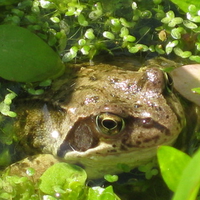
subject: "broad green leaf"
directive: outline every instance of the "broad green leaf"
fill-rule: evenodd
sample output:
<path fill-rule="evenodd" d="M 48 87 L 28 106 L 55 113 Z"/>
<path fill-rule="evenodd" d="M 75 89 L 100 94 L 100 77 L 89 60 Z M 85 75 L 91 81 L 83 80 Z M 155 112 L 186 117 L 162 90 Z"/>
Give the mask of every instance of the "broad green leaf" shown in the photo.
<path fill-rule="evenodd" d="M 180 182 L 178 186 L 175 194 L 173 198 L 173 200 L 195 200 L 198 192 L 199 191 L 200 181 L 200 149 L 194 156 L 191 160 L 187 166 L 184 170 L 180 180 Z"/>
<path fill-rule="evenodd" d="M 72 187 L 75 188 L 80 186 L 81 184 L 83 188 L 84 184 L 85 186 L 85 181 L 87 177 L 86 172 L 81 168 L 75 165 L 73 165 L 65 163 L 56 163 L 45 171 L 44 173 L 41 177 L 41 183 L 39 187 L 41 190 L 42 191 L 47 194 L 54 194 L 55 192 L 55 187 L 57 187 L 61 189 L 64 189 Z"/>
<path fill-rule="evenodd" d="M 181 177 L 182 173 L 184 169 L 187 165 L 191 159 L 188 155 L 182 152 L 181 151 L 169 146 L 160 146 L 157 152 L 158 161 L 162 176 L 169 189 L 173 191 L 176 191 L 177 187 Z"/>
<path fill-rule="evenodd" d="M 180 9 L 184 11 L 185 13 L 188 12 L 188 8 L 190 5 L 194 5 L 198 8 L 196 9 L 200 9 L 200 1 L 198 0 L 172 0 L 170 1 L 177 5 Z"/>
<path fill-rule="evenodd" d="M 1 45 L 0 52 L 0 77 L 9 80 L 13 81 L 26 82 L 30 82 L 41 81 L 48 78 L 55 78 L 59 76 L 64 70 L 64 66 L 58 54 L 51 49 L 45 42 L 36 35 L 32 33 L 28 30 L 24 28 L 12 25 L 0 25 L 0 47 Z"/>

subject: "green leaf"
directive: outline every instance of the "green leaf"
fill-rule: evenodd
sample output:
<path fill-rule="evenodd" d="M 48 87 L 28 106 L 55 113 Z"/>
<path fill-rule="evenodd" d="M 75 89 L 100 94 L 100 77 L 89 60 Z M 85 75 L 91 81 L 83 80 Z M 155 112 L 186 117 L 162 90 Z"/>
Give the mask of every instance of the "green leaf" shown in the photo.
<path fill-rule="evenodd" d="M 52 82 L 52 80 L 50 79 L 46 79 L 48 80 L 45 80 L 39 83 L 39 86 L 44 87 L 50 86 Z"/>
<path fill-rule="evenodd" d="M 183 22 L 184 26 L 190 29 L 195 29 L 199 27 L 194 23 L 188 20 L 184 20 Z"/>
<path fill-rule="evenodd" d="M 182 152 L 181 151 L 169 146 L 160 146 L 157 152 L 158 161 L 162 176 L 165 182 L 170 189 L 170 190 L 175 191 L 176 191 L 178 184 L 180 181 L 181 176 L 183 171 L 191 159 L 188 155 Z"/>
<path fill-rule="evenodd" d="M 83 14 L 80 14 L 78 17 L 78 23 L 82 26 L 88 26 L 88 20 L 87 22 Z"/>
<path fill-rule="evenodd" d="M 86 32 L 85 33 L 85 37 L 91 40 L 95 38 L 95 36 L 93 32 L 95 31 L 91 28 L 89 30 L 88 28 Z"/>
<path fill-rule="evenodd" d="M 120 31 L 120 37 L 123 37 L 129 34 L 129 32 L 128 28 L 124 27 L 122 27 Z"/>
<path fill-rule="evenodd" d="M 64 66 L 60 59 L 59 55 L 52 50 L 46 43 L 37 36 L 28 30 L 24 28 L 12 25 L 0 25 L 0 47 L 1 45 L 0 52 L 0 77 L 9 80 L 13 81 L 26 82 L 30 82 L 41 81 L 48 78 L 54 78 L 59 76 L 64 70 Z"/>
<path fill-rule="evenodd" d="M 200 94 L 200 87 L 196 88 L 192 88 L 192 92 L 198 94 Z"/>
<path fill-rule="evenodd" d="M 182 10 L 186 13 L 187 11 L 188 13 L 188 7 L 191 5 L 195 5 L 197 9 L 200 9 L 200 2 L 197 0 L 170 0 L 175 4 Z"/>
<path fill-rule="evenodd" d="M 103 188 L 96 186 L 98 187 L 94 187 L 90 188 L 89 187 L 88 196 L 87 200 L 95 200 L 93 199 L 98 200 L 120 200 L 120 198 L 116 196 L 113 190 L 112 186 L 108 186 L 107 188 Z"/>
<path fill-rule="evenodd" d="M 61 20 L 57 17 L 51 17 L 50 20 L 55 23 L 59 23 L 60 21 Z"/>
<path fill-rule="evenodd" d="M 195 5 L 190 5 L 188 6 L 188 10 L 191 14 L 192 13 L 196 14 L 198 11 Z"/>
<path fill-rule="evenodd" d="M 163 50 L 161 45 L 156 45 L 155 48 L 156 52 L 160 54 L 165 54 L 165 51 Z"/>
<path fill-rule="evenodd" d="M 75 14 L 75 7 L 70 6 L 69 5 L 68 10 L 65 14 L 67 16 L 71 16 Z"/>
<path fill-rule="evenodd" d="M 183 19 L 179 17 L 175 17 L 177 18 L 173 18 L 169 23 L 168 26 L 171 27 L 175 27 L 177 24 L 181 24 L 183 21 Z"/>
<path fill-rule="evenodd" d="M 113 190 L 113 187 L 112 186 L 108 186 L 108 188 L 107 186 L 101 194 L 101 198 L 99 199 L 104 200 L 117 200 L 118 198 L 115 194 Z"/>
<path fill-rule="evenodd" d="M 47 169 L 41 177 L 41 183 L 39 187 L 41 190 L 42 191 L 47 194 L 54 194 L 55 192 L 55 186 L 56 186 L 62 189 L 65 189 L 69 187 L 74 187 L 73 184 L 78 185 L 76 186 L 82 185 L 82 188 L 85 184 L 85 181 L 87 177 L 86 172 L 81 168 L 75 165 L 71 165 L 66 163 L 56 163 L 51 167 Z"/>
<path fill-rule="evenodd" d="M 107 181 L 113 183 L 111 182 L 116 182 L 118 180 L 118 176 L 116 175 L 112 175 L 108 174 L 104 176 L 104 179 L 107 180 Z"/>
<path fill-rule="evenodd" d="M 10 110 L 10 104 L 11 104 L 13 99 L 18 95 L 13 92 L 14 91 L 8 90 L 10 93 L 5 96 L 4 101 L 0 102 L 0 113 L 6 116 L 12 117 L 16 117 L 17 115 L 15 112 L 11 111 Z"/>
<path fill-rule="evenodd" d="M 112 33 L 108 31 L 104 31 L 103 34 L 104 37 L 108 39 L 113 40 L 115 39 L 115 35 Z"/>
<path fill-rule="evenodd" d="M 134 23 L 133 22 L 129 22 L 124 18 L 120 18 L 120 21 L 123 26 L 128 28 L 133 27 Z"/>
<path fill-rule="evenodd" d="M 129 42 L 133 42 L 137 39 L 133 36 L 131 35 L 126 35 L 123 37 L 123 41 Z"/>
<path fill-rule="evenodd" d="M 183 58 L 187 58 L 191 56 L 193 54 L 189 51 L 182 51 L 180 48 L 176 47 L 174 49 L 175 54 Z"/>
<path fill-rule="evenodd" d="M 199 191 L 200 181 L 200 150 L 198 150 L 198 151 L 193 157 L 187 166 L 184 170 L 180 180 L 180 184 L 178 186 L 175 194 L 173 198 L 173 200 L 195 200 L 198 192 Z"/>
<path fill-rule="evenodd" d="M 90 50 L 90 46 L 88 45 L 86 45 L 82 47 L 81 50 L 82 54 L 84 55 L 88 55 Z"/>
<path fill-rule="evenodd" d="M 132 5 L 132 9 L 134 10 L 138 9 L 136 8 L 138 7 L 136 2 L 133 2 Z"/>
<path fill-rule="evenodd" d="M 192 17 L 191 21 L 198 23 L 200 22 L 200 16 L 196 16 Z"/>
<path fill-rule="evenodd" d="M 178 28 L 175 28 L 171 30 L 171 36 L 175 39 L 180 39 L 181 37 L 181 33 L 176 29 Z"/>
<path fill-rule="evenodd" d="M 28 91 L 29 94 L 36 95 L 40 95 L 44 93 L 44 90 L 43 89 L 39 89 L 29 88 Z"/>
<path fill-rule="evenodd" d="M 170 41 L 166 46 L 165 50 L 167 54 L 170 54 L 175 46 L 177 46 L 178 42 L 178 40 L 173 40 L 175 41 Z"/>
<path fill-rule="evenodd" d="M 78 42 L 79 45 L 82 46 L 86 44 L 86 40 L 84 39 L 80 39 Z"/>
<path fill-rule="evenodd" d="M 8 0 L 10 1 L 6 0 L 1 0 L 0 2 L 0 6 L 11 5 L 19 2 L 19 0 Z"/>
<path fill-rule="evenodd" d="M 193 55 L 195 56 L 190 56 L 189 59 L 196 62 L 200 63 L 200 56 L 197 56 Z"/>

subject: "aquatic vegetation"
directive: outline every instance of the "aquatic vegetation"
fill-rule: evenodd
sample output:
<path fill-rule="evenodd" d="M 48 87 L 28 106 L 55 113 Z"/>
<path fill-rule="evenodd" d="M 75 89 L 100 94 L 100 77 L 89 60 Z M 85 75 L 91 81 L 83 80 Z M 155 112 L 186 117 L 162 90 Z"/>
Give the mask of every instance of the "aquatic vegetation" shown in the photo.
<path fill-rule="evenodd" d="M 51 167 L 41 176 L 40 180 L 34 182 L 31 178 L 32 174 L 35 172 L 33 171 L 26 172 L 30 175 L 30 178 L 25 177 L 9 176 L 5 174 L 0 178 L 0 199 L 11 199 L 16 200 L 20 199 L 23 200 L 27 199 L 36 200 L 40 199 L 49 200 L 57 200 L 55 199 L 63 200 L 67 199 L 69 200 L 73 200 L 77 199 L 82 200 L 94 200 L 92 199 L 101 200 L 105 199 L 116 200 L 121 200 L 114 192 L 112 186 L 105 187 L 105 188 L 97 186 L 93 187 L 86 186 L 86 182 L 87 176 L 85 171 L 81 168 L 75 165 L 71 165 L 66 163 L 57 163 Z"/>
<path fill-rule="evenodd" d="M 2 24 L 13 24 L 25 27 L 35 33 L 48 43 L 52 47 L 59 52 L 64 62 L 67 62 L 75 58 L 86 57 L 91 59 L 100 52 L 105 51 L 112 53 L 116 51 L 122 51 L 129 52 L 134 54 L 138 52 L 155 53 L 158 55 L 167 55 L 173 53 L 183 58 L 188 58 L 192 60 L 199 61 L 200 59 L 198 55 L 200 43 L 198 33 L 199 29 L 198 25 L 199 21 L 198 11 L 198 7 L 185 3 L 183 8 L 183 2 L 179 3 L 180 8 L 186 13 L 178 12 L 177 8 L 169 1 L 153 0 L 149 1 L 148 5 L 143 1 L 122 1 L 118 0 L 113 4 L 104 0 L 98 1 L 91 0 L 86 2 L 75 0 L 68 1 L 50 0 L 26 0 L 14 3 L 9 6 L 5 6 L 1 15 Z"/>
<path fill-rule="evenodd" d="M 158 154 L 157 152 L 159 164 L 162 176 L 165 181 L 167 185 L 174 193 L 174 195 L 173 200 L 193 200 L 197 199 L 197 197 L 200 185 L 200 174 L 199 170 L 200 162 L 200 151 L 197 151 L 192 158 L 186 154 L 172 147 L 167 146 L 163 146 L 158 149 Z"/>
<path fill-rule="evenodd" d="M 111 1 L 101 0 L 97 1 L 93 0 L 14 0 L 10 1 L 0 1 L 1 10 L 0 17 L 1 25 L 16 25 L 27 29 L 38 36 L 43 40 L 58 54 L 64 63 L 79 59 L 85 58 L 91 60 L 98 54 L 104 52 L 111 54 L 119 53 L 155 56 L 159 55 L 168 56 L 172 55 L 200 63 L 200 44 L 199 27 L 200 19 L 199 12 L 200 8 L 197 0 L 190 1 L 174 0 L 169 1 L 159 0 L 149 0 L 148 4 L 144 1 L 119 0 Z M 114 193 L 111 185 L 105 188 L 97 187 L 87 187 L 84 177 L 81 181 L 75 181 L 64 183 L 59 182 L 55 184 L 48 180 L 53 180 L 55 172 L 54 170 L 58 170 L 57 179 L 62 181 L 62 175 L 59 170 L 64 167 L 64 172 L 66 169 L 62 163 L 49 169 L 41 178 L 41 182 L 36 183 L 25 177 L 8 176 L 4 173 L 0 180 L 0 199 L 7 199 L 83 199 L 119 199 Z M 171 190 L 175 192 L 174 200 L 195 199 L 199 188 L 199 172 L 193 170 L 199 168 L 199 152 L 192 159 L 185 155 L 173 152 L 169 149 L 160 148 L 158 157 L 169 158 L 165 155 L 175 156 L 177 166 L 170 164 L 172 169 L 167 171 L 169 164 L 166 159 L 159 162 L 163 178 Z M 9 146 L 14 138 L 11 133 L 12 129 L 6 122 L 1 129 L 0 141 L 1 141 L 0 165 L 6 165 L 10 163 Z M 15 113 L 10 110 L 11 102 L 15 95 L 12 91 L 8 91 L 7 95 L 1 98 L 0 107 L 0 112 L 6 116 L 15 117 Z M 23 86 L 26 90 L 35 95 L 42 93 L 42 90 L 34 89 L 34 85 L 28 84 Z M 147 177 L 157 172 L 150 170 L 148 166 L 141 166 L 140 171 L 148 170 Z M 111 182 L 117 180 L 117 176 L 106 176 L 105 178 Z M 23 74 L 24 82 L 35 81 L 31 75 L 27 78 Z M 12 70 L 15 66 L 15 60 L 12 60 L 13 65 L 5 73 Z M 191 188 L 185 187 L 188 186 L 187 181 L 191 181 Z M 11 59 L 8 53 L 4 59 Z M 30 36 L 30 41 L 36 36 Z M 19 76 L 13 79 L 19 81 Z M 188 189 L 194 189 L 192 194 Z M 44 79 L 49 78 L 45 74 Z M 195 172 L 191 177 L 191 171 Z M 55 192 L 56 193 L 52 193 L 52 187 Z M 38 46 L 33 46 L 33 48 L 38 48 Z M 194 91 L 199 92 L 199 88 Z M 3 77 L 0 71 L 0 76 Z"/>

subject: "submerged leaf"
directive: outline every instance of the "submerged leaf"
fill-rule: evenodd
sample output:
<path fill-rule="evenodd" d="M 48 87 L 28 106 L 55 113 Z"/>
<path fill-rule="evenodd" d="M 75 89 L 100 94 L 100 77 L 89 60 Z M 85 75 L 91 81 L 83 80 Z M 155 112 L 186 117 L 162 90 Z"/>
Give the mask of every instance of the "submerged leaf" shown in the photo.
<path fill-rule="evenodd" d="M 0 47 L 1 45 L 0 52 L 0 77 L 9 80 L 13 81 L 26 82 L 30 82 L 41 81 L 48 78 L 54 78 L 60 75 L 64 70 L 64 66 L 58 54 L 51 49 L 47 44 L 36 35 L 32 33 L 28 30 L 24 28 L 12 25 L 0 25 Z"/>

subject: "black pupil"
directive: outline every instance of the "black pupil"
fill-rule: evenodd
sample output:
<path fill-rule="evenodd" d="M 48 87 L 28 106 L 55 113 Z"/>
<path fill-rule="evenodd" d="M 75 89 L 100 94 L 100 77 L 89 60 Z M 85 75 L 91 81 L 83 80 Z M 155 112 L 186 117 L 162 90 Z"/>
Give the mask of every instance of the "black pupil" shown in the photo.
<path fill-rule="evenodd" d="M 102 124 L 103 124 L 104 127 L 108 129 L 112 129 L 116 127 L 117 125 L 117 123 L 115 121 L 107 119 L 108 120 L 103 120 Z"/>

